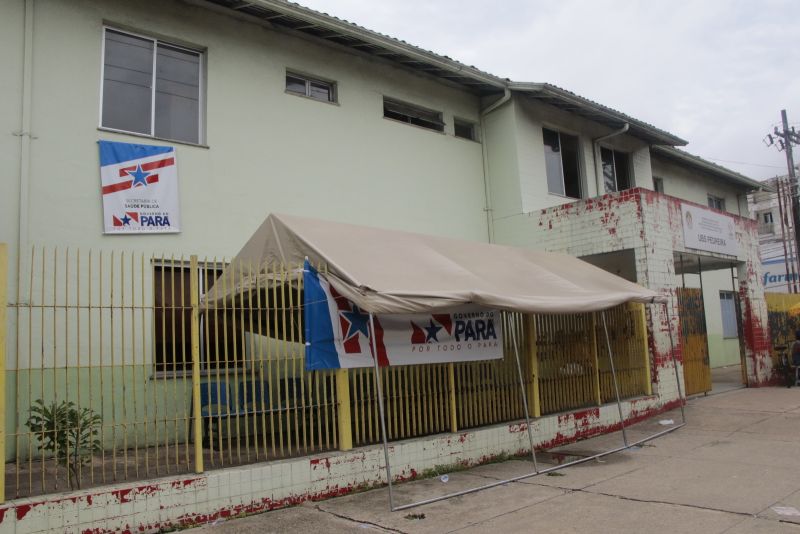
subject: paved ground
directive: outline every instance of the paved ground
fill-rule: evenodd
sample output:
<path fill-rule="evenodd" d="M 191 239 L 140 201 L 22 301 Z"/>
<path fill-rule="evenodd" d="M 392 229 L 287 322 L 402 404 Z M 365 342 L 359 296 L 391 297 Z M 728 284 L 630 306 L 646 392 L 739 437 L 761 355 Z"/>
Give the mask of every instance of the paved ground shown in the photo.
<path fill-rule="evenodd" d="M 712 385 L 712 389 L 711 394 L 716 394 L 746 387 L 742 384 L 741 368 L 741 364 L 736 364 L 711 369 Z"/>
<path fill-rule="evenodd" d="M 332 534 L 369 531 L 384 532 L 605 532 L 800 533 L 800 388 L 739 389 L 688 401 L 687 426 L 635 449 L 558 471 L 562 476 L 541 476 L 406 511 L 391 513 L 387 511 L 387 492 L 385 488 L 199 528 L 202 533 L 308 532 Z M 529 462 L 515 460 L 450 474 L 447 484 L 435 478 L 397 486 L 397 502 L 404 503 L 530 472 Z M 571 455 L 588 455 L 620 444 L 621 436 L 615 433 L 558 449 Z M 668 419 L 681 420 L 677 410 L 635 426 L 629 432 L 631 441 L 667 427 L 659 422 Z"/>

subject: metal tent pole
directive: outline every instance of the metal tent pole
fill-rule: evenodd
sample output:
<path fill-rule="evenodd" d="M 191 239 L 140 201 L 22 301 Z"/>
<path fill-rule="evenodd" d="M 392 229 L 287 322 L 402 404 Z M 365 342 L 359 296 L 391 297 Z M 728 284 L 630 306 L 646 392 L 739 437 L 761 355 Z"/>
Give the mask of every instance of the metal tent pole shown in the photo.
<path fill-rule="evenodd" d="M 518 341 L 516 333 L 516 324 L 511 328 L 512 340 L 515 355 L 519 381 L 522 397 L 525 417 L 530 446 L 532 461 L 533 461 L 534 471 L 538 473 L 538 468 L 535 451 L 534 443 L 529 414 L 529 410 L 526 391 L 520 361 L 519 354 Z"/>
<path fill-rule="evenodd" d="M 668 303 L 664 301 L 664 308 L 668 321 L 668 325 L 671 348 L 671 358 L 674 368 L 680 406 L 683 424 L 686 424 L 685 407 L 684 409 L 685 401 L 683 395 L 677 367 L 677 361 L 675 357 L 675 349 L 672 328 L 672 324 L 669 310 Z"/>
<path fill-rule="evenodd" d="M 610 343 L 610 340 L 607 327 L 605 312 L 605 310 L 601 312 L 601 313 L 605 334 L 611 368 L 616 398 L 624 444 L 627 449 L 628 443 L 627 434 L 625 426 L 617 377 L 614 363 L 614 359 Z"/>
<path fill-rule="evenodd" d="M 389 497 L 390 511 L 395 511 L 393 489 L 391 471 L 389 457 L 387 436 L 385 420 L 385 415 L 384 404 L 380 374 L 376 341 L 376 331 L 374 325 L 374 318 L 373 313 L 369 313 L 370 327 L 370 339 L 372 347 L 374 366 L 374 377 L 377 389 L 379 412 L 383 445 L 388 486 L 389 488 Z"/>

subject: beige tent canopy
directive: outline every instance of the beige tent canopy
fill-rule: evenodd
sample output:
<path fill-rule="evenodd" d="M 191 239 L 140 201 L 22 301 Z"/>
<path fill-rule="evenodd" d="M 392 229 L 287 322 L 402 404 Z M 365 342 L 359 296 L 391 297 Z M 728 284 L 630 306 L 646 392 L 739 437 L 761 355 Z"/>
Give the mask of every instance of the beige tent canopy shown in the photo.
<path fill-rule="evenodd" d="M 628 301 L 648 303 L 663 300 L 659 294 L 568 255 L 391 230 L 339 223 L 289 215 L 271 214 L 260 226 L 206 295 L 208 304 L 221 303 L 260 287 L 269 287 L 274 281 L 267 278 L 263 267 L 276 262 L 299 267 L 307 256 L 312 265 L 326 265 L 326 277 L 337 291 L 368 313 L 405 313 L 441 311 L 463 304 L 473 303 L 491 308 L 529 313 L 576 313 L 603 310 Z M 303 274 L 297 269 L 296 276 Z"/>

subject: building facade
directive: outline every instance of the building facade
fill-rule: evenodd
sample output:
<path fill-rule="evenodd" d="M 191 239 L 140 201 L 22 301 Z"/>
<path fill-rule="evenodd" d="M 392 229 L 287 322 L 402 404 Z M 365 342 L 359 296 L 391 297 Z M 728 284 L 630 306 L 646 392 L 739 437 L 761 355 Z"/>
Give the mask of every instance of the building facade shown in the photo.
<path fill-rule="evenodd" d="M 62 388 L 84 391 L 106 417 L 126 417 L 159 408 L 188 463 L 192 383 L 182 369 L 159 367 L 159 346 L 168 342 L 158 307 L 168 275 L 171 291 L 180 286 L 191 254 L 212 259 L 206 273 L 225 263 L 270 212 L 284 212 L 340 221 L 569 253 L 668 296 L 670 304 L 645 310 L 647 335 L 635 329 L 646 348 L 646 384 L 623 404 L 629 423 L 678 405 L 680 387 L 687 387 L 688 335 L 680 322 L 688 309 L 678 294 L 700 295 L 702 327 L 694 334 L 705 340 L 706 351 L 696 353 L 694 375 L 715 364 L 742 362 L 747 385 L 767 385 L 772 377 L 756 222 L 748 212 L 746 194 L 761 184 L 678 150 L 686 142 L 658 128 L 552 85 L 512 82 L 340 20 L 281 0 L 238 1 L 13 0 L 0 7 L 0 60 L 13 75 L 0 79 L 0 122 L 10 134 L 0 138 L 3 194 L 0 198 L 0 241 L 8 244 L 8 296 L 15 314 L 9 321 L 7 383 L 13 402 L 6 408 L 7 460 L 19 462 L 35 443 L 23 434 L 26 403 L 40 396 L 70 397 Z M 252 468 L 180 476 L 165 482 L 108 489 L 87 490 L 74 499 L 6 504 L 18 513 L 4 515 L 20 533 L 58 511 L 59 527 L 152 529 L 201 521 L 209 516 L 250 512 L 345 492 L 382 481 L 380 452 L 373 446 L 334 454 L 330 445 L 323 456 L 290 458 Z M 100 140 L 175 147 L 179 178 L 180 233 L 117 235 L 104 233 L 98 154 Z M 499 424 L 396 443 L 393 452 L 401 479 L 438 464 L 479 462 L 527 446 L 519 418 Z M 536 421 L 536 445 L 543 448 L 619 428 L 617 413 L 597 384 L 597 406 L 546 414 Z M 686 208 L 730 232 L 728 252 L 686 244 Z M 289 353 L 282 365 L 302 370 L 302 344 L 271 341 L 269 347 Z M 130 441 L 150 445 L 150 428 L 131 423 Z M 80 295 L 97 284 L 100 299 L 85 312 Z M 124 510 L 111 522 L 99 511 L 112 505 Z M 188 297 L 173 297 L 173 307 L 188 306 Z M 131 399 L 107 406 L 122 390 Z M 149 510 L 146 497 L 168 511 Z"/>

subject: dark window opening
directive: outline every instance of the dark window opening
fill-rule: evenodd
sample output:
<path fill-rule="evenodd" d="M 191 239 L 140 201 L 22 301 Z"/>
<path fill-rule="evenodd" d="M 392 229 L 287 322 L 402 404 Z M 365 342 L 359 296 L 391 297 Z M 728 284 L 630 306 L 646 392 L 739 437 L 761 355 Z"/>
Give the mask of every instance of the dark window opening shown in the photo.
<path fill-rule="evenodd" d="M 708 206 L 721 211 L 725 211 L 725 199 L 711 195 L 708 195 Z"/>
<path fill-rule="evenodd" d="M 631 188 L 632 184 L 630 173 L 630 165 L 629 154 L 606 148 L 601 148 L 601 159 L 604 179 L 605 193 L 625 190 Z"/>
<path fill-rule="evenodd" d="M 406 123 L 441 132 L 444 130 L 444 123 L 442 119 L 442 113 L 421 108 L 389 99 L 384 98 L 384 117 Z"/>
<path fill-rule="evenodd" d="M 543 127 L 543 140 L 545 156 L 545 162 L 548 190 L 551 193 L 566 196 L 572 198 L 581 198 L 581 181 L 579 160 L 578 137 L 564 134 Z"/>
<path fill-rule="evenodd" d="M 654 190 L 659 193 L 664 193 L 664 182 L 663 178 L 658 177 L 654 177 L 653 180 L 654 186 Z"/>
<path fill-rule="evenodd" d="M 179 374 L 190 370 L 192 365 L 191 342 L 191 301 L 190 268 L 182 265 L 155 265 L 154 270 L 154 365 L 156 373 Z M 202 369 L 242 366 L 245 359 L 244 330 L 241 314 L 230 309 L 224 311 L 202 310 L 199 325 L 200 334 L 201 364 Z M 199 296 L 212 286 L 222 271 L 221 267 L 199 267 L 198 286 Z"/>
<path fill-rule="evenodd" d="M 474 124 L 469 122 L 458 119 L 454 119 L 454 136 L 475 141 L 477 140 L 476 133 L 476 129 Z"/>

